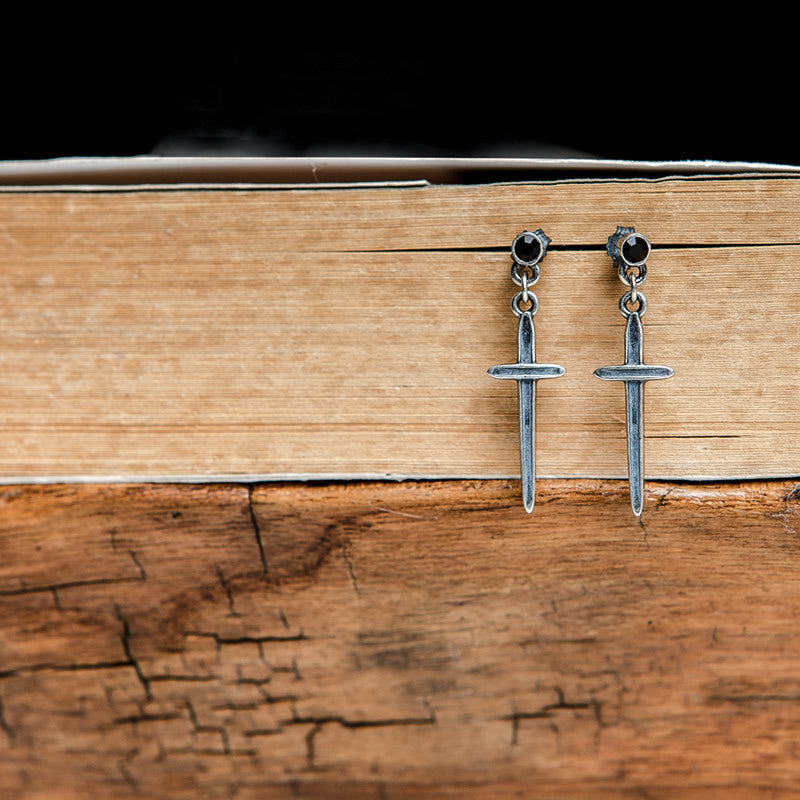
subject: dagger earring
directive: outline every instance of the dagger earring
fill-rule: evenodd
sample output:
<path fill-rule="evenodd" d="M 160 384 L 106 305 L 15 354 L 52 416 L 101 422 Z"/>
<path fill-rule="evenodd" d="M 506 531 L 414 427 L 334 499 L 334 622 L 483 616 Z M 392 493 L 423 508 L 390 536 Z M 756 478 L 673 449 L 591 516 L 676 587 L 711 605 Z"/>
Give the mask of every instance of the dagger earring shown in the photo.
<path fill-rule="evenodd" d="M 617 269 L 621 281 L 631 289 L 620 298 L 619 310 L 626 319 L 625 340 L 625 363 L 618 366 L 600 367 L 593 372 L 595 376 L 602 379 L 623 381 L 625 385 L 626 407 L 627 448 L 630 495 L 632 510 L 637 517 L 641 515 L 643 506 L 644 471 L 643 456 L 643 400 L 644 382 L 651 380 L 667 379 L 673 375 L 673 369 L 665 366 L 648 365 L 643 362 L 643 336 L 641 320 L 647 309 L 647 302 L 644 294 L 638 291 L 638 286 L 646 280 L 647 272 L 646 262 L 651 252 L 651 245 L 646 237 L 636 233 L 634 228 L 618 226 L 616 231 L 608 240 L 607 251 Z"/>
<path fill-rule="evenodd" d="M 565 373 L 563 366 L 548 364 L 537 364 L 535 354 L 535 335 L 533 318 L 539 308 L 538 298 L 528 288 L 537 282 L 540 276 L 540 262 L 544 259 L 550 239 L 539 229 L 533 232 L 525 231 L 516 236 L 511 245 L 512 264 L 511 275 L 513 282 L 522 289 L 513 298 L 511 304 L 512 310 L 519 319 L 518 334 L 518 363 L 491 367 L 487 372 L 494 378 L 516 380 L 518 385 L 520 428 L 520 453 L 523 502 L 526 512 L 531 513 L 535 498 L 535 402 L 536 382 L 541 379 L 559 377 Z"/>

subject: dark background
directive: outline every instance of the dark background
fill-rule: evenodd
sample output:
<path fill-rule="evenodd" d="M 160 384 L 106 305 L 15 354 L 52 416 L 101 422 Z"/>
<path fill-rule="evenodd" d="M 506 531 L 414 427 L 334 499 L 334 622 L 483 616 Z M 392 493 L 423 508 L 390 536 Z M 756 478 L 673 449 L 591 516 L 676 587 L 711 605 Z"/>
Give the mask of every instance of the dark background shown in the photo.
<path fill-rule="evenodd" d="M 117 43 L 49 51 L 45 61 L 27 62 L 22 47 L 4 52 L 3 123 L 0 133 L 0 159 L 39 159 L 65 156 L 204 155 L 591 156 L 632 159 L 718 159 L 800 164 L 800 141 L 794 125 L 794 89 L 785 88 L 795 69 L 787 52 L 742 52 L 731 58 L 695 54 L 693 41 L 680 41 L 667 58 L 654 49 L 627 59 L 606 48 L 576 64 L 568 48 L 550 46 L 531 54 L 498 44 L 476 52 L 474 48 L 412 51 L 375 48 L 369 52 L 302 48 L 293 43 L 254 48 L 222 43 L 209 50 L 170 46 Z"/>

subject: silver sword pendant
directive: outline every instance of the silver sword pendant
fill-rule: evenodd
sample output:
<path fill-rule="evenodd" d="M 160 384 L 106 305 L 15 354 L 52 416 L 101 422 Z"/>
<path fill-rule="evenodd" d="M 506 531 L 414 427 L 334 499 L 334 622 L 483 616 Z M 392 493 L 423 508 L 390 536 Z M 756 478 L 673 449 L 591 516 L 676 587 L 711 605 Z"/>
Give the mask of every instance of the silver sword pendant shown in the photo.
<path fill-rule="evenodd" d="M 659 380 L 671 377 L 674 373 L 672 368 L 659 365 L 648 365 L 643 362 L 643 335 L 641 319 L 647 308 L 646 298 L 636 287 L 645 280 L 647 273 L 646 261 L 650 254 L 651 246 L 646 237 L 636 233 L 634 228 L 618 227 L 616 233 L 608 239 L 608 252 L 618 270 L 620 279 L 632 289 L 620 299 L 619 310 L 627 319 L 625 334 L 625 364 L 598 368 L 593 374 L 600 379 L 623 381 L 625 385 L 626 409 L 627 452 L 630 496 L 633 513 L 638 517 L 642 513 L 644 497 L 644 383 L 651 380 Z"/>
<path fill-rule="evenodd" d="M 488 371 L 490 376 L 500 379 L 516 380 L 518 384 L 520 431 L 520 459 L 523 502 L 525 509 L 529 514 L 533 509 L 535 500 L 535 416 L 536 382 L 541 379 L 559 377 L 566 372 L 560 365 L 536 363 L 535 331 L 533 317 L 538 309 L 538 299 L 528 288 L 539 279 L 540 270 L 539 263 L 545 255 L 549 239 L 541 229 L 534 232 L 525 231 L 515 238 L 511 248 L 513 263 L 511 270 L 512 279 L 522 290 L 515 295 L 512 301 L 512 309 L 519 318 L 518 335 L 518 363 L 493 366 Z M 531 306 L 523 310 L 520 305 Z"/>
<path fill-rule="evenodd" d="M 639 312 L 633 312 L 628 316 L 625 333 L 625 361 L 624 365 L 602 367 L 595 370 L 593 375 L 604 380 L 616 380 L 625 382 L 626 406 L 627 450 L 631 506 L 634 514 L 640 517 L 643 507 L 644 486 L 643 445 L 643 410 L 644 382 L 652 380 L 666 379 L 673 375 L 673 368 L 657 365 L 647 365 L 643 363 L 643 335 Z"/>

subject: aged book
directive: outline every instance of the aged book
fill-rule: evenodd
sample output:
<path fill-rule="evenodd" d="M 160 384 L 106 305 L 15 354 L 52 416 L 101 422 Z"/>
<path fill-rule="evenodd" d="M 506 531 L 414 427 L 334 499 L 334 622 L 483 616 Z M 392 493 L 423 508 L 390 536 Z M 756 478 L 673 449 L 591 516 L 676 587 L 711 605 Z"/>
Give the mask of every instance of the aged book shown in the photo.
<path fill-rule="evenodd" d="M 790 476 L 798 473 L 800 398 L 796 385 L 800 365 L 794 335 L 800 287 L 793 279 L 798 252 L 800 175 L 751 174 L 620 180 L 575 180 L 478 185 L 383 185 L 367 188 L 185 186 L 16 188 L 0 192 L 1 254 L 5 279 L 2 324 L 3 390 L 0 394 L 0 479 L 272 479 L 284 477 L 504 477 L 519 473 L 515 387 L 487 378 L 487 368 L 516 356 L 516 320 L 510 312 L 509 244 L 521 230 L 542 227 L 553 241 L 538 284 L 537 344 L 539 360 L 564 365 L 566 376 L 542 386 L 538 399 L 538 461 L 540 476 L 617 478 L 625 474 L 624 400 L 620 387 L 597 381 L 591 373 L 599 366 L 621 362 L 624 322 L 616 305 L 624 289 L 604 249 L 617 225 L 634 225 L 654 243 L 647 282 L 646 358 L 675 368 L 672 381 L 651 385 L 646 392 L 647 474 L 668 479 L 718 479 Z"/>

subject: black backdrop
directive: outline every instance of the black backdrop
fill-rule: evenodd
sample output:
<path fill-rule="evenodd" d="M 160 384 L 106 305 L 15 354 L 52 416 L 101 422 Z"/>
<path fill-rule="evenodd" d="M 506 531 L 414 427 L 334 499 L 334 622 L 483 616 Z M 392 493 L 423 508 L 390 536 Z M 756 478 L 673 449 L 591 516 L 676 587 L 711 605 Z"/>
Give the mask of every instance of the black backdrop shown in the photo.
<path fill-rule="evenodd" d="M 791 53 L 746 55 L 721 61 L 716 55 L 694 56 L 690 44 L 662 61 L 656 52 L 634 61 L 598 51 L 577 65 L 564 49 L 549 47 L 531 56 L 497 45 L 466 56 L 463 51 L 426 49 L 360 51 L 300 49 L 290 42 L 257 49 L 218 44 L 208 51 L 174 45 L 147 51 L 140 42 L 51 51 L 34 61 L 23 47 L 2 53 L 5 81 L 2 89 L 3 123 L 0 133 L 0 159 L 32 159 L 64 156 L 194 155 L 592 156 L 635 159 L 721 159 L 800 164 L 800 141 L 794 125 L 794 89 L 785 87 L 794 70 Z"/>

